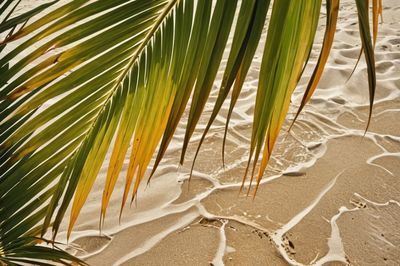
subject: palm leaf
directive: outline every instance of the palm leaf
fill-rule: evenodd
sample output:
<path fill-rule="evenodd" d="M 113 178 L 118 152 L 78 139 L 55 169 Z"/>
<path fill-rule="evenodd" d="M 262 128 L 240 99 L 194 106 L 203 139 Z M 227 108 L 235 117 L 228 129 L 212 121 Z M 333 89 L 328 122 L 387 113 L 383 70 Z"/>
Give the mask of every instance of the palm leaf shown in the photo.
<path fill-rule="evenodd" d="M 327 1 L 326 8 L 327 17 L 326 24 L 326 29 L 320 55 L 313 73 L 307 87 L 302 100 L 299 108 L 292 123 L 293 124 L 302 110 L 306 104 L 310 99 L 316 89 L 323 72 L 323 70 L 327 62 L 333 43 L 335 33 L 339 10 L 339 0 L 333 0 L 331 1 Z"/>
<path fill-rule="evenodd" d="M 375 30 L 375 25 L 373 33 L 374 42 L 372 40 L 370 31 L 368 11 L 369 5 L 368 6 L 369 1 L 356 0 L 356 3 L 358 11 L 358 15 L 360 34 L 366 62 L 367 62 L 368 79 L 369 89 L 369 96 L 370 102 L 369 115 L 367 124 L 366 129 L 367 130 L 370 124 L 371 119 L 375 93 L 376 83 L 375 62 L 374 51 L 374 47 L 373 43 L 376 42 L 376 38 L 377 30 Z M 375 8 L 373 8 L 373 13 L 375 18 L 373 20 L 376 25 L 377 22 L 377 14 L 380 7 L 376 8 L 377 5 L 375 3 Z"/>
<path fill-rule="evenodd" d="M 0 248 L 0 258 L 6 263 L 23 263 L 27 260 L 41 258 L 35 263 L 44 265 L 50 261 L 63 263 L 74 259 L 61 251 L 38 246 L 32 237 L 41 236 L 51 227 L 54 239 L 68 207 L 72 205 L 68 232 L 69 236 L 94 183 L 108 151 L 112 149 L 102 200 L 101 223 L 105 218 L 108 205 L 128 151 L 131 146 L 130 157 L 121 204 L 121 213 L 129 197 L 133 201 L 154 153 L 159 148 L 152 175 L 164 155 L 191 96 L 192 96 L 181 159 L 183 164 L 186 150 L 207 101 L 231 33 L 233 38 L 217 100 L 197 150 L 196 156 L 205 137 L 228 95 L 232 93 L 227 122 L 227 126 L 261 37 L 271 1 L 259 0 L 227 0 L 121 0 L 93 1 L 75 0 L 53 10 L 37 19 L 36 15 L 59 1 L 52 1 L 16 17 L 12 15 L 18 1 L 7 0 L 0 5 L 0 9 L 5 19 L 0 25 L 0 31 L 6 33 L 0 48 L 5 52 L 0 59 Z M 257 95 L 248 166 L 253 162 L 251 181 L 261 158 L 257 176 L 257 185 L 263 176 L 275 142 L 287 113 L 291 97 L 309 57 L 317 27 L 322 1 L 300 1 L 274 0 L 264 49 Z M 320 58 L 306 94 L 303 106 L 316 88 L 332 44 L 339 1 L 328 0 L 328 23 Z M 368 20 L 368 5 L 362 0 L 356 2 L 359 15 L 361 36 L 367 59 L 372 109 L 375 78 L 372 43 Z M 375 27 L 380 6 L 374 5 L 374 41 L 376 34 Z M 20 250 L 13 253 L 5 250 Z"/>

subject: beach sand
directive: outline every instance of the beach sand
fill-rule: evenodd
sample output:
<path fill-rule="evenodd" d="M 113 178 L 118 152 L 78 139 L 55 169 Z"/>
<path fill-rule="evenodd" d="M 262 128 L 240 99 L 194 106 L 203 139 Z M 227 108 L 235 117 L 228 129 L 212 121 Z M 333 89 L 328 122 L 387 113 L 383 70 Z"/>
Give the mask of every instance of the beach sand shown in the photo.
<path fill-rule="evenodd" d="M 107 167 L 106 162 L 72 233 L 68 250 L 93 266 L 112 265 L 308 265 L 400 265 L 400 16 L 400 2 L 396 0 L 384 0 L 383 18 L 376 46 L 377 85 L 376 100 L 370 128 L 364 136 L 368 115 L 368 90 L 366 64 L 363 58 L 353 76 L 346 82 L 356 62 L 360 47 L 355 1 L 343 0 L 341 8 L 336 40 L 327 66 L 316 93 L 295 124 L 291 132 L 287 132 L 317 59 L 323 35 L 325 20 L 323 15 L 309 64 L 292 99 L 292 106 L 257 195 L 253 200 L 253 190 L 246 196 L 247 186 L 239 193 L 248 153 L 253 110 L 262 51 L 261 44 L 230 123 L 224 167 L 221 160 L 222 137 L 229 100 L 224 106 L 201 149 L 189 187 L 189 170 L 200 137 L 213 107 L 212 102 L 217 97 L 219 81 L 215 84 L 211 97 L 190 146 L 183 167 L 178 164 L 184 133 L 186 117 L 182 120 L 167 154 L 149 185 L 143 183 L 136 202 L 126 206 L 120 223 L 119 214 L 124 178 L 128 162 L 127 158 L 108 210 L 103 230 L 99 232 L 99 219 L 101 199 Z M 65 242 L 65 231 L 60 231 L 59 240 Z M 66 216 L 64 228 L 69 220 Z"/>

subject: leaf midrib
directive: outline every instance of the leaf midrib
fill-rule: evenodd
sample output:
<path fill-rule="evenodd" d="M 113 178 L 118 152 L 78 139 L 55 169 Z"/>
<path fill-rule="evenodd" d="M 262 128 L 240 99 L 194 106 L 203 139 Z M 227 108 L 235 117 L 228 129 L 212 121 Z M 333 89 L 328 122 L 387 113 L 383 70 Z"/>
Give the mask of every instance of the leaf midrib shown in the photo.
<path fill-rule="evenodd" d="M 146 35 L 144 39 L 140 45 L 135 51 L 132 56 L 130 60 L 123 71 L 117 79 L 113 88 L 111 88 L 110 92 L 107 98 L 104 102 L 100 110 L 99 110 L 97 118 L 98 118 L 100 114 L 104 111 L 104 109 L 110 101 L 112 97 L 118 89 L 126 76 L 139 57 L 150 41 L 154 35 L 154 34 L 159 28 L 159 27 L 166 17 L 177 3 L 177 2 L 181 0 L 171 0 L 167 5 L 164 10 L 159 16 L 154 24 Z M 87 131 L 88 132 L 87 136 L 89 136 L 91 131 L 96 123 L 98 119 L 94 119 L 90 127 Z M 75 150 L 79 150 L 80 146 Z"/>

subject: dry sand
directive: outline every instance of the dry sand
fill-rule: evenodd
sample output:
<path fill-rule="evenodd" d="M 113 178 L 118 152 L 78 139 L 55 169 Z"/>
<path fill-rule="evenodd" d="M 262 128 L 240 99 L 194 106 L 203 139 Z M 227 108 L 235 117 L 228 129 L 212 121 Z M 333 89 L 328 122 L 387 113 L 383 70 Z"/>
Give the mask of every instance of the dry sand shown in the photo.
<path fill-rule="evenodd" d="M 91 265 L 285 265 L 323 265 L 400 265 L 400 28 L 400 2 L 396 0 L 384 0 L 384 19 L 376 47 L 377 71 L 377 97 L 370 129 L 363 137 L 368 111 L 368 90 L 366 66 L 363 59 L 350 81 L 346 81 L 355 64 L 360 48 L 356 11 L 354 1 L 342 1 L 339 24 L 333 51 L 317 92 L 291 131 L 283 130 L 269 167 L 255 199 L 238 193 L 247 159 L 252 116 L 262 49 L 258 53 L 233 116 L 229 133 L 225 169 L 221 162 L 221 145 L 227 105 L 222 111 L 202 148 L 189 189 L 188 173 L 198 140 L 212 109 L 212 104 L 208 105 L 188 152 L 186 164 L 178 168 L 180 148 L 184 134 L 184 119 L 178 129 L 172 145 L 149 187 L 142 185 L 136 205 L 126 207 L 119 225 L 118 217 L 123 184 L 124 171 L 111 201 L 103 231 L 99 234 L 98 223 L 106 163 L 71 237 L 69 251 L 85 259 Z M 301 98 L 305 86 L 318 56 L 323 32 L 324 18 L 322 18 L 315 47 L 311 56 L 310 65 L 293 97 L 293 105 L 284 128 L 287 129 Z M 219 83 L 217 81 L 210 100 L 215 100 Z M 66 235 L 61 231 L 60 240 Z"/>

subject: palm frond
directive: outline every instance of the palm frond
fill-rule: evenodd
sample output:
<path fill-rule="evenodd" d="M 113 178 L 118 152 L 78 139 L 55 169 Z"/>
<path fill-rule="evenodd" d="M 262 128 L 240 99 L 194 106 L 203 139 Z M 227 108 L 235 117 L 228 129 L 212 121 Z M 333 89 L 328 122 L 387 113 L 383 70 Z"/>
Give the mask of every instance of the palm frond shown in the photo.
<path fill-rule="evenodd" d="M 1 243 L 0 250 L 0 263 L 4 263 L 6 265 L 41 265 L 45 266 L 62 265 L 70 265 L 72 264 L 87 265 L 86 263 L 62 250 L 55 247 L 51 248 L 45 246 L 41 246 L 38 244 L 45 242 L 45 240 L 39 238 L 33 237 L 21 237 L 7 243 L 8 244 Z"/>
<path fill-rule="evenodd" d="M 231 32 L 233 39 L 216 103 L 197 150 L 196 156 L 206 135 L 227 97 L 232 93 L 226 128 L 260 41 L 271 1 L 261 0 L 203 0 L 122 0 L 92 1 L 76 0 L 54 9 L 37 19 L 36 15 L 59 1 L 54 1 L 17 16 L 11 16 L 18 1 L 7 0 L 0 6 L 1 13 L 6 19 L 0 24 L 0 33 L 6 33 L 0 47 L 4 52 L 0 59 L 0 211 L 0 259 L 7 263 L 18 263 L 30 258 L 35 259 L 45 248 L 27 240 L 45 233 L 51 227 L 55 238 L 68 206 L 72 205 L 68 234 L 70 234 L 100 170 L 108 150 L 112 149 L 102 200 L 101 223 L 105 218 L 108 205 L 128 151 L 131 146 L 130 158 L 121 205 L 121 212 L 129 198 L 133 201 L 154 153 L 159 147 L 152 175 L 162 159 L 191 97 L 191 102 L 181 159 L 183 164 L 186 150 L 209 96 Z M 244 181 L 252 161 L 251 181 L 261 156 L 257 177 L 257 186 L 264 173 L 274 145 L 287 113 L 291 97 L 309 57 L 317 28 L 322 0 L 280 0 L 273 3 L 263 55 L 257 93 L 249 159 Z M 304 106 L 316 88 L 331 49 L 337 20 L 339 0 L 327 0 L 327 28 L 320 57 L 300 108 Z M 356 0 L 358 10 L 362 43 L 367 58 L 371 104 L 372 109 L 375 87 L 374 53 L 368 18 L 368 5 L 366 1 Z M 61 262 L 74 260 L 61 251 L 54 250 L 41 257 L 45 260 Z M 375 43 L 377 18 L 382 6 L 374 0 L 373 17 L 373 39 Z M 16 253 L 5 253 L 16 238 L 20 242 Z"/>

